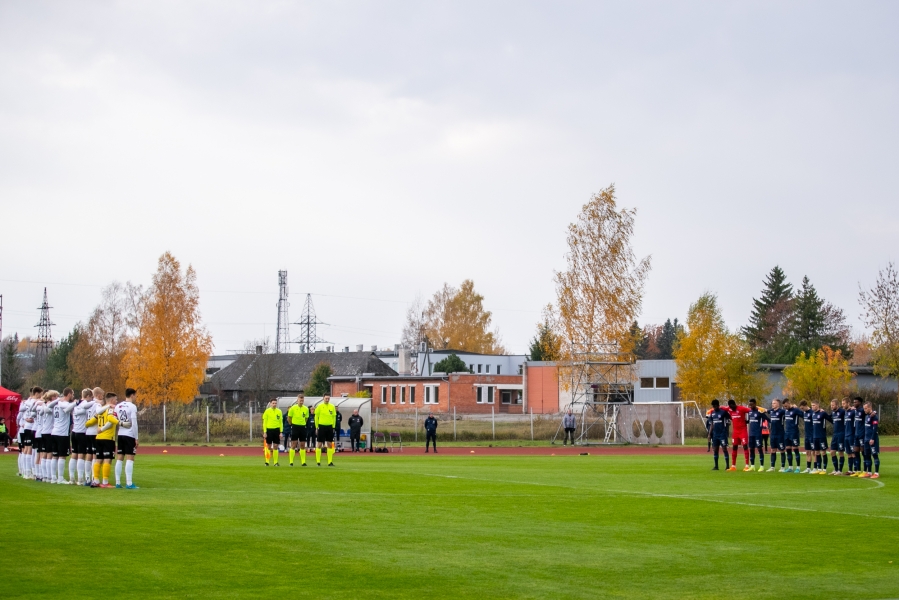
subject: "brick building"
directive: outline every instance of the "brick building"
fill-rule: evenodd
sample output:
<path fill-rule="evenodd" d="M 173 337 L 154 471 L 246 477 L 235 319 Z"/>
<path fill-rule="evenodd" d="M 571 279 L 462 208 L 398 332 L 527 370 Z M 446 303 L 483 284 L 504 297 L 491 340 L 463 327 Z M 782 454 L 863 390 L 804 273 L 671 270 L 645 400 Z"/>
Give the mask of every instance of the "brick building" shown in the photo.
<path fill-rule="evenodd" d="M 524 413 L 522 375 L 495 375 L 460 373 L 420 376 L 363 376 L 359 377 L 335 376 L 330 378 L 332 397 L 368 390 L 372 398 L 372 407 L 384 411 L 413 411 L 417 408 L 440 413 L 449 413 L 454 410 L 461 413 Z"/>

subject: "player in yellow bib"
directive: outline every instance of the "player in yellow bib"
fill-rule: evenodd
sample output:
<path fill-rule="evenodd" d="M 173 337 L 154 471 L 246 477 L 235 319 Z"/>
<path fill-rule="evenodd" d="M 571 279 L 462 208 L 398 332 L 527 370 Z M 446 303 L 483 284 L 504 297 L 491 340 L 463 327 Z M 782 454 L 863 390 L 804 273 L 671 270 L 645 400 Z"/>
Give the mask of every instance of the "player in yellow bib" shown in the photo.
<path fill-rule="evenodd" d="M 289 455 L 289 462 L 290 466 L 294 466 L 294 458 L 298 445 L 299 447 L 301 466 L 306 467 L 306 432 L 307 422 L 310 417 L 309 409 L 304 404 L 304 392 L 301 391 L 298 396 L 296 402 L 289 408 L 287 418 L 291 425 L 291 436 Z"/>
<path fill-rule="evenodd" d="M 324 395 L 321 403 L 316 407 L 314 416 L 317 433 L 316 462 L 320 467 L 321 451 L 323 444 L 327 449 L 328 466 L 333 468 L 334 442 L 334 428 L 336 424 L 336 408 L 330 403 L 330 395 Z"/>
<path fill-rule="evenodd" d="M 107 488 L 112 487 L 109 483 L 109 478 L 111 470 L 111 463 L 115 456 L 115 447 L 116 427 L 119 421 L 114 412 L 117 396 L 113 391 L 105 394 L 105 405 L 96 411 L 94 416 L 86 422 L 86 426 L 97 426 L 97 433 L 95 441 L 95 457 L 97 461 L 93 466 L 93 482 L 91 487 Z M 98 480 L 102 472 L 102 483 Z"/>

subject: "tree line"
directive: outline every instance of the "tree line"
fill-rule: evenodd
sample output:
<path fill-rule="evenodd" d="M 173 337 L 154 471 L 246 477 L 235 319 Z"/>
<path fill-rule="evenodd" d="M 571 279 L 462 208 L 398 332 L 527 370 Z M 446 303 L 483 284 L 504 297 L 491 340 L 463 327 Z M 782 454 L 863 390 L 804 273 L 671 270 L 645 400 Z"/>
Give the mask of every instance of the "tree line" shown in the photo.
<path fill-rule="evenodd" d="M 201 321 L 196 273 L 190 265 L 183 271 L 178 260 L 168 251 L 160 257 L 150 286 L 146 289 L 134 284 L 114 282 L 102 290 L 100 302 L 85 323 L 81 322 L 54 346 L 42 364 L 19 359 L 34 343 L 14 337 L 3 340 L 0 358 L 3 362 L 3 386 L 21 392 L 34 385 L 58 389 L 68 386 L 74 388 L 99 387 L 120 393 L 127 387 L 140 389 L 142 403 L 192 402 L 205 378 L 206 364 L 212 349 L 212 340 Z"/>

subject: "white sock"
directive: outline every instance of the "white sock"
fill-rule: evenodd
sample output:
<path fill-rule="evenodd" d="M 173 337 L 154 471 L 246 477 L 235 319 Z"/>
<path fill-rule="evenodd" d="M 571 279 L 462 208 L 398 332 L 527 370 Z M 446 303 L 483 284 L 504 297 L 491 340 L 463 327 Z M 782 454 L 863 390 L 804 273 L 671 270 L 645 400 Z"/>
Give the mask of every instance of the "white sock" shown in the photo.
<path fill-rule="evenodd" d="M 65 474 L 66 466 L 64 458 L 58 458 L 58 466 L 57 483 L 65 483 Z"/>
<path fill-rule="evenodd" d="M 25 456 L 20 453 L 18 457 L 18 472 L 20 475 L 24 475 L 23 462 L 23 457 Z"/>
<path fill-rule="evenodd" d="M 35 456 L 34 461 L 34 466 L 33 468 L 35 477 L 38 478 L 43 479 L 43 466 L 41 461 L 39 457 Z"/>
<path fill-rule="evenodd" d="M 58 458 L 54 458 L 49 459 L 49 477 L 51 481 L 55 483 L 57 479 L 57 470 Z"/>
<path fill-rule="evenodd" d="M 68 463 L 69 479 L 70 483 L 75 481 L 76 469 L 76 460 L 74 457 L 70 457 Z"/>
<path fill-rule="evenodd" d="M 133 485 L 133 478 L 134 460 L 125 460 L 125 467 L 126 479 L 127 485 Z"/>
<path fill-rule="evenodd" d="M 100 463 L 101 462 L 97 459 L 95 457 L 92 461 L 91 466 L 91 479 L 93 476 L 93 465 Z"/>
<path fill-rule="evenodd" d="M 24 476 L 30 476 L 31 472 L 31 454 L 27 454 L 23 456 L 23 460 Z"/>
<path fill-rule="evenodd" d="M 82 458 L 78 458 L 76 464 L 76 470 L 77 482 L 81 483 L 84 482 L 84 474 L 85 460 Z"/>
<path fill-rule="evenodd" d="M 123 461 L 116 459 L 114 470 L 115 474 L 115 483 L 117 486 L 121 484 L 122 465 Z"/>
<path fill-rule="evenodd" d="M 25 465 L 26 469 L 26 473 L 30 476 L 34 476 L 34 453 L 29 453 L 26 457 L 26 463 Z"/>

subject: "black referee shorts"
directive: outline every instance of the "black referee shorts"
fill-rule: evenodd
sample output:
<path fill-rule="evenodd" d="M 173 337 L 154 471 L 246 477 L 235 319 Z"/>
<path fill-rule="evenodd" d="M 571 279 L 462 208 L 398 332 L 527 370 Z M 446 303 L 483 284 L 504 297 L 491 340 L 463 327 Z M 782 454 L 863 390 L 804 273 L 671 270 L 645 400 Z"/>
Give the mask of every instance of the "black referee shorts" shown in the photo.
<path fill-rule="evenodd" d="M 281 432 L 279 429 L 266 429 L 266 444 L 280 444 L 280 440 Z"/>
<path fill-rule="evenodd" d="M 322 425 L 318 427 L 318 435 L 317 439 L 319 443 L 330 443 L 334 441 L 334 427 L 327 425 Z"/>

